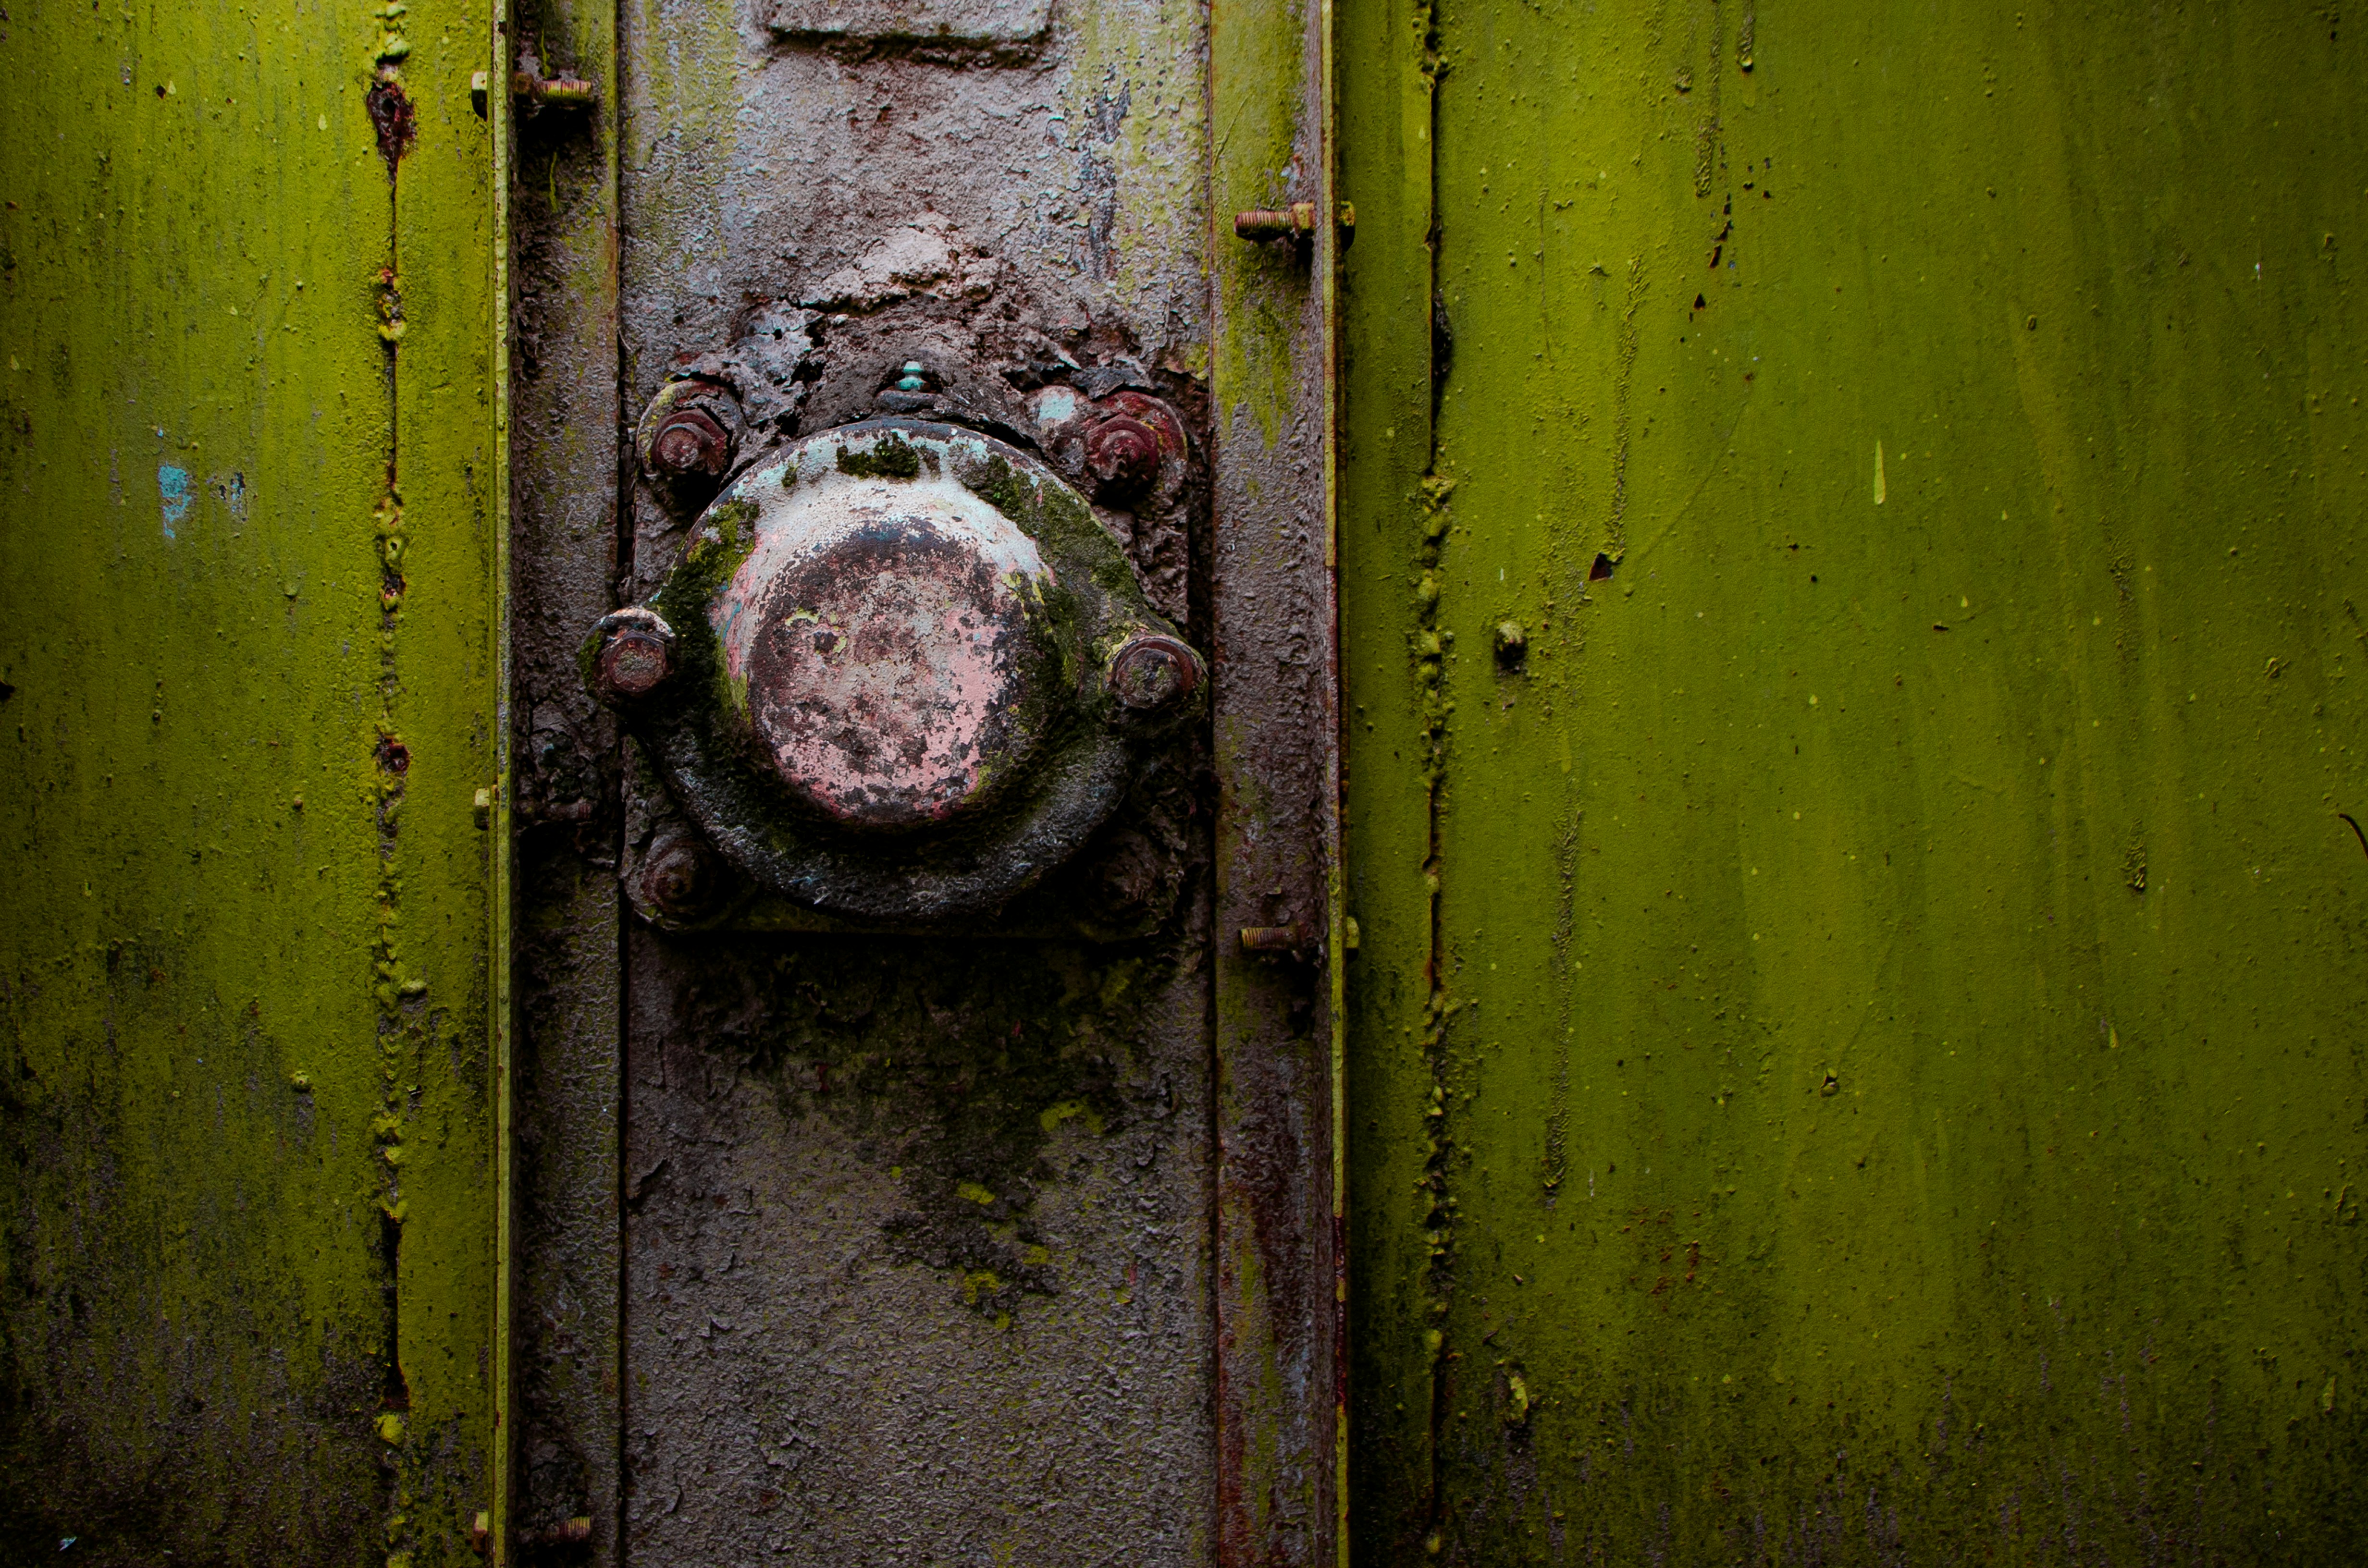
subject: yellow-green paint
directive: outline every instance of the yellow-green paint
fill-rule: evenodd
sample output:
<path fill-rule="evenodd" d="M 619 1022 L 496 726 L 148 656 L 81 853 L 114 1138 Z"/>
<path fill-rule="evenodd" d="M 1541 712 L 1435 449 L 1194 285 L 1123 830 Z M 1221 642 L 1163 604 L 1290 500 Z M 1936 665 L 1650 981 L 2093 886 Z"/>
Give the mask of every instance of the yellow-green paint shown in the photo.
<path fill-rule="evenodd" d="M 1231 434 L 1247 416 L 1261 447 L 1270 449 L 1286 437 L 1300 404 L 1305 366 L 1295 362 L 1292 351 L 1303 327 L 1308 261 L 1290 244 L 1253 244 L 1233 236 L 1233 215 L 1246 210 L 1285 206 L 1319 189 L 1321 171 L 1306 165 L 1315 144 L 1304 119 L 1316 106 L 1305 103 L 1307 0 L 1274 5 L 1224 5 L 1211 11 L 1209 35 L 1212 123 L 1211 175 L 1212 304 L 1222 329 L 1215 336 L 1211 388 L 1220 428 Z"/>
<path fill-rule="evenodd" d="M 2368 854 L 2341 814 L 2363 811 L 2362 318 L 2350 272 L 2368 210 L 2357 40 L 2322 6 L 2008 7 L 1679 0 L 1460 6 L 1359 0 L 1342 17 L 1343 192 L 1360 216 L 1344 269 L 1343 587 L 1349 791 L 1356 1531 L 1366 1562 L 2347 1562 L 2360 1555 L 2362 1235 Z M 1437 284 L 1454 344 L 1431 429 L 1432 193 Z M 1507 622 L 1527 640 L 1521 668 L 1496 655 Z M 1425 526 L 1446 521 L 1426 603 Z"/>
<path fill-rule="evenodd" d="M 469 100 L 493 30 L 482 5 L 424 3 L 141 13 L 22 7 L 0 28 L 0 533 L 9 565 L 0 576 L 0 820 L 6 824 L 0 1249 L 0 1517 L 13 1542 L 64 1538 L 98 1561 L 475 1562 L 469 1528 L 494 1499 L 496 809 L 481 824 L 476 791 L 498 792 L 501 680 L 489 129 Z M 400 80 L 416 134 L 392 177 L 365 102 L 380 79 Z"/>

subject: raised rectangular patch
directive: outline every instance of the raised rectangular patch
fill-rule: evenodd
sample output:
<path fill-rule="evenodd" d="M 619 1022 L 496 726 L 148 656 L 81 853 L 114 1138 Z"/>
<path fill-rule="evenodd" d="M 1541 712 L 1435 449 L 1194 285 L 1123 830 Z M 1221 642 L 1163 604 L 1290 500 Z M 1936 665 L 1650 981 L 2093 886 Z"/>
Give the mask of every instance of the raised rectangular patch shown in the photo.
<path fill-rule="evenodd" d="M 975 46 L 1019 46 L 1041 40 L 1049 28 L 1053 0 L 774 0 L 767 22 L 775 34 L 827 41 L 917 42 Z"/>

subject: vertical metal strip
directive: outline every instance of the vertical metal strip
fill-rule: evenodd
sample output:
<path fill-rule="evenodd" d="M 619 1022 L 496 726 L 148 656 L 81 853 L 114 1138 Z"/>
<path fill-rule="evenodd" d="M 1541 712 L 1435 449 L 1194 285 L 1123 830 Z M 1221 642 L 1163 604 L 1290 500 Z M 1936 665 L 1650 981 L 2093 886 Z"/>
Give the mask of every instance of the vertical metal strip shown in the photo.
<path fill-rule="evenodd" d="M 509 1525 L 515 1476 L 516 1369 L 513 1356 L 516 1227 L 511 941 L 513 847 L 511 831 L 512 795 L 509 393 L 510 390 L 510 177 L 512 131 L 509 98 L 509 6 L 497 1 L 492 10 L 484 109 L 491 146 L 491 261 L 489 369 L 491 421 L 489 496 L 496 695 L 494 744 L 496 768 L 487 810 L 492 881 L 488 954 L 495 1109 L 496 1294 L 492 1352 L 495 1380 L 489 1561 L 498 1566 L 509 1561 Z"/>
<path fill-rule="evenodd" d="M 1338 684 L 1332 446 L 1334 204 L 1331 170 L 1329 0 L 1282 6 L 1216 0 L 1211 14 L 1211 123 L 1223 129 L 1212 151 L 1213 762 L 1217 778 L 1215 979 L 1217 1561 L 1222 1564 L 1326 1564 L 1339 1560 L 1344 1383 L 1340 1375 L 1339 1022 L 1345 922 L 1339 881 Z M 1283 237 L 1249 241 L 1235 234 L 1234 214 L 1253 209 L 1291 214 Z"/>
<path fill-rule="evenodd" d="M 1322 183 L 1315 260 L 1323 375 L 1320 406 L 1324 572 L 1329 632 L 1324 697 L 1327 706 L 1326 787 L 1322 804 L 1326 891 L 1326 972 L 1330 1065 L 1331 1243 L 1333 1280 L 1334 1499 L 1335 1559 L 1347 1568 L 1351 1547 L 1348 1524 L 1349 1389 L 1348 1256 L 1348 1119 L 1346 1105 L 1346 956 L 1348 941 L 1342 811 L 1344 790 L 1338 575 L 1338 250 L 1343 231 L 1338 187 L 1334 0 L 1318 0 L 1315 50 Z"/>

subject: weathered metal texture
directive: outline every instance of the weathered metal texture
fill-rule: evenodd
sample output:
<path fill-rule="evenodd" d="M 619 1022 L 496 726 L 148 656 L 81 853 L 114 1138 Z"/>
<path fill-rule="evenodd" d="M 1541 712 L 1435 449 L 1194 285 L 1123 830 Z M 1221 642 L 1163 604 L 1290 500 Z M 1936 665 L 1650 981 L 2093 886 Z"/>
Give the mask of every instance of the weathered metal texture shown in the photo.
<path fill-rule="evenodd" d="M 1165 783 L 1174 842 L 1141 833 L 1098 862 L 1115 892 L 1153 893 L 1174 871 L 1177 910 L 1150 935 L 1120 944 L 1009 939 L 992 914 L 948 938 L 668 931 L 637 922 L 628 937 L 625 1462 L 628 1552 L 654 1560 L 888 1563 L 923 1560 L 1206 1563 L 1212 1554 L 1208 796 L 1200 727 L 1190 726 Z M 1207 400 L 1204 36 L 1198 6 L 1121 0 L 1076 7 L 968 7 L 939 34 L 923 8 L 652 3 L 625 13 L 622 60 L 625 402 L 635 416 L 677 370 L 730 383 L 750 434 L 805 432 L 888 413 L 971 424 L 1024 442 L 1042 427 L 1038 393 L 1062 407 L 1134 389 L 1177 406 L 1197 454 Z M 1164 499 L 1159 483 L 1132 501 L 1094 493 L 1099 520 L 1153 571 L 1153 603 L 1206 648 L 1205 557 L 1191 558 L 1193 483 Z M 629 783 L 628 851 L 643 891 L 696 892 L 700 850 L 666 822 L 666 793 L 646 770 Z M 641 602 L 674 566 L 705 496 L 637 482 L 629 602 Z"/>
<path fill-rule="evenodd" d="M 2362 818 L 2361 311 L 2351 241 L 2367 135 L 2353 28 L 2311 7 L 2099 6 L 2078 14 L 1896 5 L 1547 5 L 1439 11 L 1439 288 L 1451 336 L 1431 486 L 1423 488 L 1423 182 L 1382 152 L 1422 144 L 1425 11 L 1360 4 L 1346 120 L 1360 236 L 1350 256 L 1350 662 L 1359 1188 L 1375 1207 L 1359 1324 L 1360 1537 L 1374 1562 L 2334 1562 L 2362 1557 L 2359 1187 L 2368 856 L 2341 814 Z M 1445 725 L 1435 844 L 1410 780 Z"/>
<path fill-rule="evenodd" d="M 518 1367 L 512 1543 L 523 1562 L 552 1560 L 553 1547 L 603 1568 L 617 1562 L 620 1543 L 621 1021 L 619 743 L 612 722 L 585 689 L 575 656 L 585 624 L 617 603 L 621 480 L 632 453 L 623 446 L 618 347 L 617 120 L 612 90 L 588 110 L 522 112 L 514 119 L 513 555 L 513 743 L 517 756 L 518 1044 L 513 1093 L 518 1137 L 515 1339 Z M 616 7 L 542 0 L 518 5 L 511 25 L 546 71 L 614 86 Z"/>
<path fill-rule="evenodd" d="M 1212 9 L 1211 115 L 1226 131 L 1212 153 L 1213 715 L 1217 783 L 1215 950 L 1218 1561 L 1228 1564 L 1313 1564 L 1339 1557 L 1339 1210 L 1335 1168 L 1340 919 L 1333 877 L 1338 838 L 1336 618 L 1332 577 L 1330 297 L 1337 235 L 1326 223 L 1302 242 L 1254 244 L 1232 232 L 1235 211 L 1306 202 L 1331 211 L 1326 6 L 1220 3 Z M 1289 930 L 1287 949 L 1256 937 Z"/>
<path fill-rule="evenodd" d="M 475 1562 L 470 1527 L 494 1499 L 495 856 L 473 801 L 498 782 L 501 694 L 492 514 L 488 141 L 467 92 L 490 25 L 483 11 L 424 0 L 392 20 L 353 6 L 247 16 L 203 5 L 154 16 L 17 6 L 0 24 L 0 156 L 9 199 L 0 217 L 0 819 L 9 848 L 0 949 L 0 1528 L 14 1553 L 104 1562 Z"/>

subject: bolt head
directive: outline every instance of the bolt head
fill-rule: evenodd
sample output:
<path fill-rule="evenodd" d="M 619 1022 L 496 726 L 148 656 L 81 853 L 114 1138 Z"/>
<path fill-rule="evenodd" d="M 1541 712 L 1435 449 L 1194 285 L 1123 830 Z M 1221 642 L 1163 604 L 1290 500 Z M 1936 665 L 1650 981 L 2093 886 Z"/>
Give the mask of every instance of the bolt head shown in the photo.
<path fill-rule="evenodd" d="M 1122 647 L 1110 665 L 1109 679 L 1111 689 L 1127 708 L 1141 712 L 1170 710 L 1181 704 L 1200 684 L 1202 669 L 1197 653 L 1177 639 L 1160 634 L 1144 634 L 1132 640 Z"/>
<path fill-rule="evenodd" d="M 1159 461 L 1159 445 L 1156 434 L 1141 422 L 1121 415 L 1099 420 L 1088 433 L 1086 445 L 1087 462 L 1095 475 L 1105 483 L 1133 490 L 1146 489 L 1156 479 Z"/>
<path fill-rule="evenodd" d="M 666 640 L 648 631 L 627 627 L 611 634 L 600 651 L 598 665 L 602 692 L 612 699 L 636 699 L 646 696 L 662 685 L 671 673 L 671 654 Z"/>
<path fill-rule="evenodd" d="M 655 846 L 642 867 L 642 885 L 645 897 L 659 912 L 674 919 L 693 919 L 708 912 L 722 881 L 710 856 L 698 843 L 679 838 Z"/>
<path fill-rule="evenodd" d="M 712 415 L 695 405 L 685 404 L 669 412 L 651 439 L 648 461 L 653 473 L 665 478 L 678 478 L 694 474 L 721 475 L 730 464 L 732 443 L 730 435 Z"/>
<path fill-rule="evenodd" d="M 1126 390 L 1097 402 L 1088 416 L 1084 437 L 1087 464 L 1107 492 L 1127 496 L 1148 491 L 1157 483 L 1167 460 L 1184 456 L 1187 445 L 1181 422 L 1166 403 L 1146 394 Z"/>

